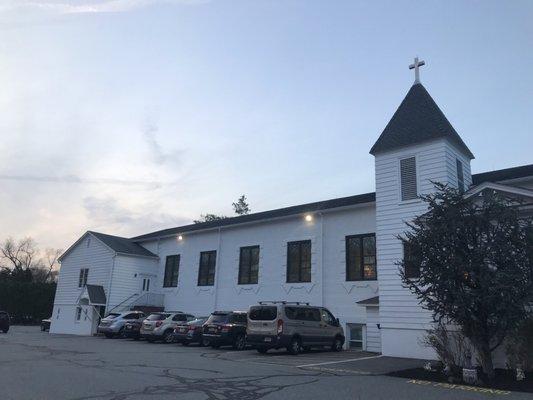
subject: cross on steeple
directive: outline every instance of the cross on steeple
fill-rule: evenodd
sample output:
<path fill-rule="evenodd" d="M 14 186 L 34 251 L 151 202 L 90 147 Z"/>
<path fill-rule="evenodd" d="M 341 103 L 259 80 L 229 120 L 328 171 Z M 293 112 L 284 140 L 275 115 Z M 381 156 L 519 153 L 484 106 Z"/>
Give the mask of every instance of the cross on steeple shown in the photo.
<path fill-rule="evenodd" d="M 419 61 L 418 57 L 415 57 L 414 62 L 414 63 L 409 66 L 409 69 L 415 69 L 415 79 L 414 83 L 420 83 L 419 74 L 419 67 L 425 65 L 425 61 Z"/>

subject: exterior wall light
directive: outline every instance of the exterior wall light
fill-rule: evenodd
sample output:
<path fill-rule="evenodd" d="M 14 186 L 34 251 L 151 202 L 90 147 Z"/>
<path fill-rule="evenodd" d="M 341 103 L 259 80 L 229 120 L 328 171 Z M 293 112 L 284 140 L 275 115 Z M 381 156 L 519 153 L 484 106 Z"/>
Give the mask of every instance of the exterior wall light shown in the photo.
<path fill-rule="evenodd" d="M 182 241 L 183 240 L 183 236 L 182 235 L 178 235 L 177 239 L 179 240 L 177 241 Z"/>
<path fill-rule="evenodd" d="M 307 214 L 306 216 L 305 214 L 305 220 L 306 222 L 310 222 L 313 221 L 313 216 L 311 214 Z"/>

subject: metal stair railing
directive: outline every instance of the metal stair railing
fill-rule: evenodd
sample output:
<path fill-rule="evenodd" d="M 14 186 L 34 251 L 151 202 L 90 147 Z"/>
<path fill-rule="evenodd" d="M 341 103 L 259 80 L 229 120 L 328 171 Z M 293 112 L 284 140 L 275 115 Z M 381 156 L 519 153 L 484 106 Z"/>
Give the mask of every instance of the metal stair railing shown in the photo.
<path fill-rule="evenodd" d="M 106 312 L 107 315 L 118 308 L 119 307 L 123 305 L 129 300 L 135 297 L 135 296 L 139 296 L 138 293 L 135 293 L 133 294 L 111 309 L 107 311 Z"/>

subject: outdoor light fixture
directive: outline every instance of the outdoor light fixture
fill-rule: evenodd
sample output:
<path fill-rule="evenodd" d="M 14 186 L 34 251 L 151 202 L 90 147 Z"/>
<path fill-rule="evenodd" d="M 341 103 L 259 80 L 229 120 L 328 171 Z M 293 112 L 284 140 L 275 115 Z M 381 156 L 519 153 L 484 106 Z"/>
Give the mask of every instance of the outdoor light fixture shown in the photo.
<path fill-rule="evenodd" d="M 313 220 L 313 216 L 311 214 L 307 214 L 306 216 L 305 214 L 305 221 L 310 222 Z"/>
<path fill-rule="evenodd" d="M 178 235 L 177 239 L 179 240 L 177 241 L 182 241 L 183 240 L 183 236 L 182 235 Z"/>

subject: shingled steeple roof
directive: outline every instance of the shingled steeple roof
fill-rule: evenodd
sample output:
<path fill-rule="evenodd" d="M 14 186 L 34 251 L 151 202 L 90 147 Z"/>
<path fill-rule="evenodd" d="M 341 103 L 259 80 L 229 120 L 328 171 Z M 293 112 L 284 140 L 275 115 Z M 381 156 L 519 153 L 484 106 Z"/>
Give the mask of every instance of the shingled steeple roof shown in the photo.
<path fill-rule="evenodd" d="M 474 156 L 460 137 L 433 99 L 421 83 L 415 82 L 378 139 L 370 150 L 370 154 L 374 155 L 378 153 L 402 147 L 416 144 L 439 138 L 447 138 L 459 147 L 468 156 L 473 160 Z"/>

